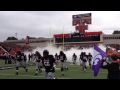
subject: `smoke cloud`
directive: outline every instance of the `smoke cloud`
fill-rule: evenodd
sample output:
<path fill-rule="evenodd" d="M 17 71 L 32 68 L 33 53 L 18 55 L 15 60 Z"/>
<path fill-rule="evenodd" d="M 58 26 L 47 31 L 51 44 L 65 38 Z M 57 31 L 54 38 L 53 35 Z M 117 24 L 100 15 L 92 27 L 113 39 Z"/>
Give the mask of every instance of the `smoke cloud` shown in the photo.
<path fill-rule="evenodd" d="M 86 52 L 86 54 L 91 53 L 93 57 L 93 47 L 91 48 L 87 49 L 89 48 L 84 48 L 81 50 L 82 49 L 72 48 L 70 50 L 66 51 L 63 52 L 65 53 L 67 57 L 67 61 L 70 62 L 72 62 L 72 56 L 74 52 L 77 56 L 78 57 L 77 62 L 78 63 L 79 63 L 79 59 L 81 52 Z M 59 48 L 54 47 L 56 46 L 50 45 L 49 44 L 45 47 L 37 47 L 31 52 L 25 52 L 26 55 L 33 53 L 36 53 L 34 52 L 39 51 L 42 56 L 43 54 L 43 50 L 47 49 L 49 52 L 49 54 L 55 55 L 56 53 L 59 54 L 59 52 L 63 49 L 61 47 Z M 104 52 L 106 49 L 106 47 L 104 45 L 100 44 L 99 46 Z"/>

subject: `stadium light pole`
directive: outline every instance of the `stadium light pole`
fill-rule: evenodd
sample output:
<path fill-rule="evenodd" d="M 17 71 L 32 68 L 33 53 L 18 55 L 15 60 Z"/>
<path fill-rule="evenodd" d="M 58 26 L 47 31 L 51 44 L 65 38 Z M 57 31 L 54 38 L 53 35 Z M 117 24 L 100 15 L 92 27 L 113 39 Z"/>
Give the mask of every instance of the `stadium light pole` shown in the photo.
<path fill-rule="evenodd" d="M 50 47 L 51 45 L 51 26 L 50 28 Z"/>
<path fill-rule="evenodd" d="M 17 33 L 16 31 L 15 36 L 17 39 Z"/>
<path fill-rule="evenodd" d="M 63 27 L 63 52 L 64 50 L 64 25 Z"/>

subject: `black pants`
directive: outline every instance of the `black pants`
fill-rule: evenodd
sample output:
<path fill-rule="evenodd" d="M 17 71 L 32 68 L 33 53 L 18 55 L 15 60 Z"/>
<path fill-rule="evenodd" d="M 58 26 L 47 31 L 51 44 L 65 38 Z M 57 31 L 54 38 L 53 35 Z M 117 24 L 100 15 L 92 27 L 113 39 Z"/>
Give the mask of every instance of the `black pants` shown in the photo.
<path fill-rule="evenodd" d="M 6 60 L 5 58 L 5 64 L 9 63 L 8 62 L 7 58 Z"/>
<path fill-rule="evenodd" d="M 11 64 L 11 60 L 8 60 L 8 64 Z"/>

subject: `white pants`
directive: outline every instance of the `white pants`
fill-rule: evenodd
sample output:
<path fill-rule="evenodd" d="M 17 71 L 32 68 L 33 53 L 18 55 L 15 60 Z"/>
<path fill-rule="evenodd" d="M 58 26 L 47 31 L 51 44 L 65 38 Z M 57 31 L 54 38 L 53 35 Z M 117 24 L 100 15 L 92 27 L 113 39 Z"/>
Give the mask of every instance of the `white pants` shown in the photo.
<path fill-rule="evenodd" d="M 65 68 L 66 67 L 66 63 L 65 62 L 61 62 L 61 68 Z"/>
<path fill-rule="evenodd" d="M 16 64 L 17 67 L 26 67 L 26 62 L 24 61 L 17 61 Z"/>
<path fill-rule="evenodd" d="M 45 72 L 45 78 L 48 79 L 54 79 L 54 73 L 52 72 Z"/>
<path fill-rule="evenodd" d="M 73 63 L 76 64 L 76 60 L 73 60 Z"/>
<path fill-rule="evenodd" d="M 39 69 L 39 67 L 42 67 L 42 63 L 40 62 L 36 62 L 36 69 Z"/>

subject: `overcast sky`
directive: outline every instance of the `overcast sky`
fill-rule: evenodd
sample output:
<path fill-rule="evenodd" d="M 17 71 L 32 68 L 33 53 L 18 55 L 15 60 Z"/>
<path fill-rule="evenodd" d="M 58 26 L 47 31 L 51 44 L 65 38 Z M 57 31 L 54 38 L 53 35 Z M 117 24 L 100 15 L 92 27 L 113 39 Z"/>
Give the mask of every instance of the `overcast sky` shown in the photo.
<path fill-rule="evenodd" d="M 75 27 L 73 26 L 72 25 L 72 15 L 88 13 L 92 13 L 92 23 L 93 24 L 89 25 L 89 30 L 87 31 L 102 31 L 106 34 L 112 34 L 114 30 L 120 30 L 120 11 L 0 11 L 0 41 L 3 41 L 7 39 L 7 37 L 14 36 L 15 36 L 15 33 L 17 33 L 17 38 L 19 39 L 26 38 L 26 36 L 39 37 L 50 37 L 50 26 L 51 28 L 51 37 L 55 34 L 63 33 L 63 25 L 64 27 L 64 33 L 70 33 L 75 31 Z"/>

